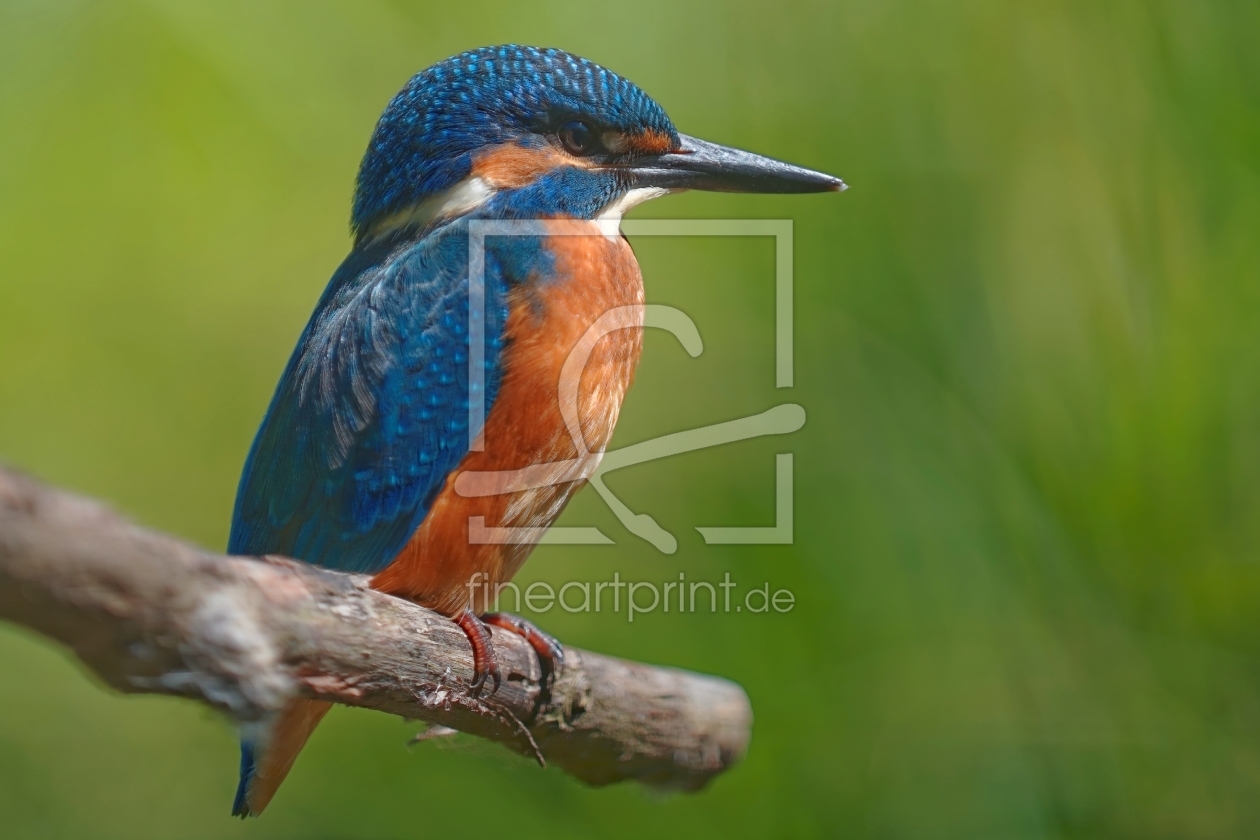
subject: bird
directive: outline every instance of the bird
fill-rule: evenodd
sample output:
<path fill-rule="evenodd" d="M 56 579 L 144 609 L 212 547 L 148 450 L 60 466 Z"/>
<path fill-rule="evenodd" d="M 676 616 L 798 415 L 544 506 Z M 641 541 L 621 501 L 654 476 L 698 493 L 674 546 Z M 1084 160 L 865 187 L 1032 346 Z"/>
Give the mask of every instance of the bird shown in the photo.
<path fill-rule="evenodd" d="M 495 586 L 511 580 L 538 540 L 471 541 L 469 522 L 476 516 L 492 527 L 546 529 L 590 473 L 560 475 L 552 484 L 493 495 L 461 496 L 453 487 L 460 472 L 512 470 L 580 456 L 595 464 L 609 441 L 640 354 L 642 317 L 597 338 L 575 382 L 579 441 L 567 426 L 557 390 L 566 360 L 605 311 L 643 311 L 644 289 L 639 265 L 619 226 L 622 215 L 644 201 L 682 190 L 808 194 L 846 189 L 839 178 L 679 133 L 662 107 L 632 82 L 588 60 L 558 49 L 505 45 L 467 50 L 415 74 L 389 102 L 376 125 L 359 168 L 351 208 L 352 249 L 329 280 L 286 366 L 245 461 L 234 505 L 228 551 L 243 556 L 281 555 L 326 568 L 370 576 L 371 588 L 427 607 L 455 621 L 469 638 L 475 668 L 467 692 L 495 691 L 501 678 L 488 625 L 524 636 L 547 674 L 563 667 L 563 645 L 517 616 L 487 612 Z M 267 807 L 330 703 L 296 698 L 268 720 L 242 726 L 240 777 L 232 814 L 255 817 Z M 545 225 L 529 235 L 485 237 L 477 297 L 481 329 L 471 327 L 470 228 L 481 221 L 532 221 Z"/>

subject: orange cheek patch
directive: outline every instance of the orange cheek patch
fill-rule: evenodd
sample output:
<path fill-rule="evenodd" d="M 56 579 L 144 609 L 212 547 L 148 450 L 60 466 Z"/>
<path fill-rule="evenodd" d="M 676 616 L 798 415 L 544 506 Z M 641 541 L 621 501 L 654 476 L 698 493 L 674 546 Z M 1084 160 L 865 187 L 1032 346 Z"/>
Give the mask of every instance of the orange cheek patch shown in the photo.
<path fill-rule="evenodd" d="M 668 134 L 652 130 L 640 134 L 627 136 L 625 140 L 629 149 L 637 153 L 648 154 L 662 154 L 673 150 L 674 142 Z"/>
<path fill-rule="evenodd" d="M 549 146 L 531 148 L 512 143 L 485 150 L 473 159 L 472 174 L 483 179 L 498 189 L 513 189 L 529 184 L 545 173 L 564 165 L 574 165 L 574 161 L 564 156 L 557 150 Z"/>

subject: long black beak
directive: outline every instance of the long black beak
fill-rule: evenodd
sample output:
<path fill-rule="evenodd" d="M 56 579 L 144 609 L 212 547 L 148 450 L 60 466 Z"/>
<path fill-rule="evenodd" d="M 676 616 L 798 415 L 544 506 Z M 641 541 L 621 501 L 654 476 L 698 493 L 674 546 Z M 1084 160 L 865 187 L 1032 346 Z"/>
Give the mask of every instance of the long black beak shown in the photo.
<path fill-rule="evenodd" d="M 629 167 L 635 187 L 653 187 L 665 189 L 695 189 L 712 191 L 758 193 L 807 193 L 844 190 L 848 187 L 843 181 L 832 176 L 741 150 L 712 143 L 681 134 L 681 148 L 675 151 L 636 160 Z"/>

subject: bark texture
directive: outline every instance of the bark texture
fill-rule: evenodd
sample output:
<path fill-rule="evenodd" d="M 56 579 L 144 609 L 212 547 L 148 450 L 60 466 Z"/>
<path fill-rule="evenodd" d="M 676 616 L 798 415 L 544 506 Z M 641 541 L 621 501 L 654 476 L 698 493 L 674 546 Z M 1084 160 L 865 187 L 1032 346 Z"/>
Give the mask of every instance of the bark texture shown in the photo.
<path fill-rule="evenodd" d="M 746 692 L 730 681 L 676 669 L 641 664 L 567 647 L 565 669 L 546 685 L 533 650 L 518 636 L 495 629 L 493 639 L 503 673 L 502 688 L 490 698 L 472 698 L 467 689 L 472 677 L 471 649 L 465 635 L 446 617 L 368 588 L 365 577 L 331 572 L 286 559 L 220 556 L 134 525 L 99 503 L 46 486 L 24 475 L 0 467 L 0 617 L 65 643 L 99 678 L 120 691 L 177 695 L 202 701 L 242 721 L 260 721 L 297 695 L 382 711 L 493 740 L 596 785 L 632 779 L 663 788 L 696 790 L 737 761 L 748 747 L 752 715 Z"/>

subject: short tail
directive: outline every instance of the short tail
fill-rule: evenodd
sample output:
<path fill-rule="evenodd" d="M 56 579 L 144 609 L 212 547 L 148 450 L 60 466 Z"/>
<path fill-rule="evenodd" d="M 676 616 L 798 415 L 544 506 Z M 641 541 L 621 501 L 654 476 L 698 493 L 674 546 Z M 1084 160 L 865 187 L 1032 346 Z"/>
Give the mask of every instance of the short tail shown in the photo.
<path fill-rule="evenodd" d="M 243 818 L 261 814 L 280 786 L 309 737 L 332 705 L 328 702 L 302 699 L 293 701 L 287 705 L 261 738 L 241 740 L 240 780 L 233 805 L 232 815 Z"/>

